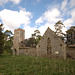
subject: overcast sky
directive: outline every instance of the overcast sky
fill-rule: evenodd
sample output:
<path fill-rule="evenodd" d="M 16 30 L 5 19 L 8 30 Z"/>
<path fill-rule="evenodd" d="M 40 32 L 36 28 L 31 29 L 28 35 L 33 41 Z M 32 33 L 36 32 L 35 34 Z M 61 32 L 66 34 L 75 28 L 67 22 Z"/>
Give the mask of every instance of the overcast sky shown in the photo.
<path fill-rule="evenodd" d="M 25 38 L 29 38 L 34 31 L 35 30 L 37 29 L 40 30 L 41 34 L 42 36 L 43 34 L 46 30 L 48 27 L 52 29 L 54 32 L 55 28 L 54 30 L 54 25 L 57 21 L 61 20 L 65 26 L 65 28 L 63 28 L 63 32 L 64 32 L 71 26 L 75 26 L 75 0 L 0 0 L 0 23 L 3 23 L 6 31 L 7 29 L 12 31 L 13 33 L 14 29 L 21 28 L 25 30 Z"/>

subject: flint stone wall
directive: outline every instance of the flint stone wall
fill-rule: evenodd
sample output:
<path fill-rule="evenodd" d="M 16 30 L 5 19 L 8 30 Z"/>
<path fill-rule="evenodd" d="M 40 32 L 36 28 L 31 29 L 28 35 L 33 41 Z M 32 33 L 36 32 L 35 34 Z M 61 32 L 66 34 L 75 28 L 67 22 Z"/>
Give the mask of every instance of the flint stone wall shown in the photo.
<path fill-rule="evenodd" d="M 33 48 L 27 47 L 25 48 L 19 48 L 19 54 L 23 54 L 28 55 L 37 56 L 36 49 L 38 48 Z"/>
<path fill-rule="evenodd" d="M 69 54 L 74 60 L 75 58 L 75 48 L 71 48 L 67 46 L 66 45 L 66 50 L 67 54 Z"/>
<path fill-rule="evenodd" d="M 53 31 L 48 28 L 47 30 L 40 41 L 37 46 L 37 56 L 46 56 L 47 54 L 47 39 L 50 38 L 51 39 L 50 46 L 51 44 L 51 48 L 52 56 L 58 56 L 60 58 L 66 59 L 66 53 L 65 46 L 66 46 L 62 40 L 57 36 L 56 35 Z M 58 52 L 58 54 L 55 53 Z"/>

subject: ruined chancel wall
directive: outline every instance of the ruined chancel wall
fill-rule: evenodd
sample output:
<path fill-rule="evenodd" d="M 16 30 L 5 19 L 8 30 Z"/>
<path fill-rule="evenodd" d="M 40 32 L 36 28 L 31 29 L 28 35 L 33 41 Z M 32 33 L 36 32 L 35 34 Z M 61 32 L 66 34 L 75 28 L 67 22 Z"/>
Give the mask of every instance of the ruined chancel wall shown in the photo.
<path fill-rule="evenodd" d="M 62 58 L 66 59 L 66 53 L 65 46 L 66 46 L 62 40 L 57 36 L 56 35 L 50 28 L 48 28 L 42 38 L 37 46 L 37 56 L 44 56 L 55 57 Z"/>
<path fill-rule="evenodd" d="M 36 51 L 37 48 L 34 48 L 26 47 L 24 48 L 20 48 L 19 50 L 19 54 L 23 54 L 28 55 L 37 56 L 37 51 L 36 53 L 37 49 Z"/>

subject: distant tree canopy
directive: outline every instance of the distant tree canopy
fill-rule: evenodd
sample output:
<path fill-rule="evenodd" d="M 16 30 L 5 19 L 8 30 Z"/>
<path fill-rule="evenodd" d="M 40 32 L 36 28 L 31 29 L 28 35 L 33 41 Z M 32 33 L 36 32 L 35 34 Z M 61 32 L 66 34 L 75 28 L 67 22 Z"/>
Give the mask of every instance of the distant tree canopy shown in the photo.
<path fill-rule="evenodd" d="M 2 54 L 4 50 L 4 35 L 2 31 L 3 31 L 3 27 L 2 29 L 3 24 L 0 24 L 0 54 Z"/>
<path fill-rule="evenodd" d="M 61 36 L 65 33 L 62 32 L 62 27 L 63 29 L 64 25 L 61 21 L 60 19 L 56 24 L 55 22 L 54 28 L 55 26 L 55 31 L 56 35 Z"/>

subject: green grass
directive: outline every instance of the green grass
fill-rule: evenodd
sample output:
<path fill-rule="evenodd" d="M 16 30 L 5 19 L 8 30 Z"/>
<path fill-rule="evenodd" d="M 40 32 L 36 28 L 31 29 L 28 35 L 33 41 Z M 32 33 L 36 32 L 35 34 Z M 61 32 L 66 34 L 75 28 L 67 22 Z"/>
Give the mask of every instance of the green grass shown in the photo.
<path fill-rule="evenodd" d="M 2 55 L 4 56 L 0 56 L 0 75 L 75 75 L 75 61 L 73 60 L 67 59 L 69 60 L 58 59 L 56 59 L 52 58 L 54 59 L 39 57 L 30 56 L 22 55 L 15 56 L 7 55 L 9 56 L 5 55 Z"/>

